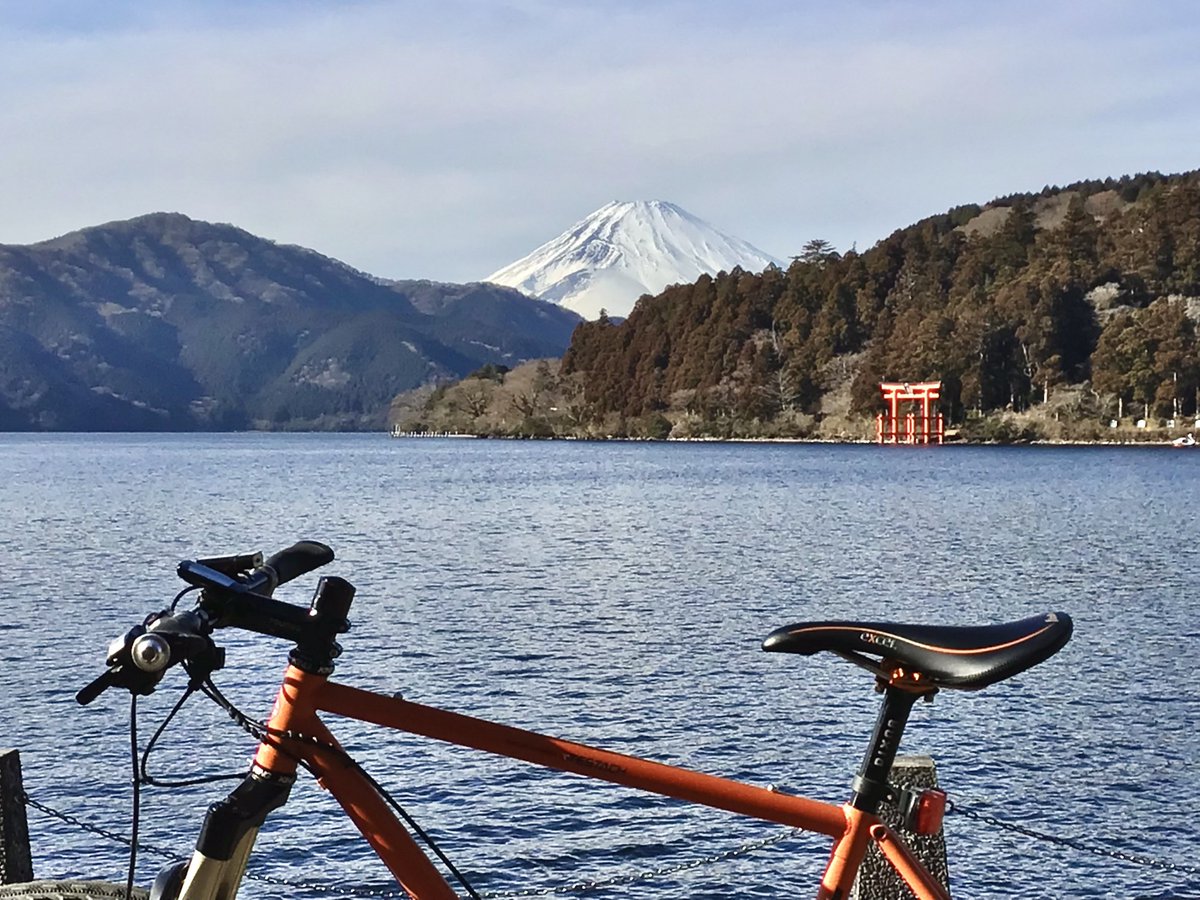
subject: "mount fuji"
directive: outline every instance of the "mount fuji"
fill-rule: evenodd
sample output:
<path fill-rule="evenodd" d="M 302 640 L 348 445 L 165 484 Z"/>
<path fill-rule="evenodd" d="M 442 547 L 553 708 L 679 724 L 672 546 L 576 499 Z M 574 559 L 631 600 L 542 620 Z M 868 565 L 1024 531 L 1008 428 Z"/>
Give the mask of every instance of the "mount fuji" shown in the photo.
<path fill-rule="evenodd" d="M 672 283 L 693 283 L 700 275 L 728 271 L 737 266 L 754 273 L 780 261 L 744 241 L 725 234 L 669 201 L 615 201 L 607 204 L 533 252 L 490 275 L 485 281 L 517 289 L 538 299 L 553 302 L 593 320 L 604 310 L 611 316 L 627 316 L 642 294 L 656 294 Z"/>

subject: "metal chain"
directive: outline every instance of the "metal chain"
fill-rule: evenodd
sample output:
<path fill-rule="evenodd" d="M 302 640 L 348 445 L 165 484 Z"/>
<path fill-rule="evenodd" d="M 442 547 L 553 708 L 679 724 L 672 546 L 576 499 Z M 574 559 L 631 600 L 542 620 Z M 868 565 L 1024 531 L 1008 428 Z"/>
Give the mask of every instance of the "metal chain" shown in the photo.
<path fill-rule="evenodd" d="M 128 846 L 131 842 L 129 837 L 119 834 L 84 821 L 70 814 L 59 811 L 44 804 L 29 796 L 26 792 L 22 791 L 19 796 L 20 800 L 29 807 L 82 830 Z M 177 854 L 164 848 L 154 846 L 139 842 L 138 849 L 161 857 L 173 859 L 177 858 Z"/>
<path fill-rule="evenodd" d="M 499 892 L 486 892 L 482 896 L 489 899 L 560 895 L 571 893 L 580 893 L 612 886 L 632 884 L 700 868 L 746 855 L 781 842 L 800 833 L 800 829 L 788 829 L 766 838 L 747 842 L 735 848 L 694 860 L 634 873 L 546 888 Z"/>
<path fill-rule="evenodd" d="M 510 891 L 485 892 L 480 895 L 487 900 L 582 893 L 607 887 L 642 882 L 704 867 L 750 854 L 781 842 L 800 833 L 800 829 L 788 829 L 763 839 L 749 841 L 729 850 L 685 862 L 627 874 L 551 887 Z M 364 886 L 348 887 L 280 878 L 260 873 L 246 872 L 245 877 L 262 883 L 323 893 L 402 900 L 408 895 L 393 888 L 375 888 Z M 97 826 L 43 804 L 24 793 L 19 797 L 30 807 L 78 828 L 127 846 L 130 842 L 128 837 Z M 139 849 L 168 859 L 178 859 L 178 854 L 161 848 L 139 842 Z"/>
<path fill-rule="evenodd" d="M 129 837 L 92 824 L 42 803 L 22 792 L 18 798 L 29 807 L 81 830 L 127 846 L 131 843 Z M 333 886 L 282 879 L 260 873 L 246 872 L 244 877 L 254 880 L 279 886 L 303 888 L 324 892 L 345 892 L 344 888 Z M 390 889 L 356 888 L 354 890 L 356 895 L 363 896 L 406 898 L 407 894 Z M 179 860 L 179 853 L 139 841 L 138 850 L 168 859 Z"/>
<path fill-rule="evenodd" d="M 1177 863 L 1111 849 L 1051 834 L 1010 822 L 948 802 L 946 812 L 962 815 L 1000 829 L 1017 833 L 1030 838 L 1071 848 L 1077 851 L 1147 867 L 1190 874 L 1200 875 L 1200 866 Z"/>
<path fill-rule="evenodd" d="M 346 886 L 302 881 L 277 877 L 248 871 L 243 874 L 245 878 L 270 885 L 292 889 L 306 890 L 311 892 L 352 897 L 371 897 L 383 900 L 409 900 L 410 894 L 393 886 L 385 888 L 374 888 L 363 885 Z"/>
<path fill-rule="evenodd" d="M 642 882 L 712 865 L 750 854 L 783 841 L 798 834 L 799 829 L 786 829 L 767 838 L 749 841 L 729 850 L 685 862 L 632 873 L 544 888 L 481 893 L 481 897 L 491 900 L 583 893 L 608 887 Z M 1200 875 L 1200 866 L 1177 863 L 1090 844 L 1041 831 L 949 802 L 946 811 L 1007 831 L 1093 855 L 1141 866 L 1191 875 Z M 279 878 L 260 873 L 246 872 L 245 877 L 268 884 L 325 893 L 401 900 L 406 894 L 393 888 L 347 887 Z M 131 843 L 128 837 L 84 821 L 73 815 L 54 809 L 22 792 L 19 797 L 27 806 L 79 829 L 127 846 Z M 139 850 L 164 858 L 177 859 L 179 854 L 160 847 L 139 842 Z"/>
<path fill-rule="evenodd" d="M 747 842 L 735 848 L 688 862 L 622 875 L 543 888 L 534 888 L 509 891 L 486 891 L 479 895 L 486 900 L 505 900 L 511 898 L 555 896 L 592 891 L 614 886 L 632 884 L 664 877 L 736 858 L 781 842 L 799 833 L 797 829 L 789 829 L 768 838 Z M 405 892 L 390 888 L 375 888 L 364 886 L 350 887 L 285 879 L 247 872 L 247 877 L 273 885 L 329 894 L 402 900 L 408 896 Z"/>

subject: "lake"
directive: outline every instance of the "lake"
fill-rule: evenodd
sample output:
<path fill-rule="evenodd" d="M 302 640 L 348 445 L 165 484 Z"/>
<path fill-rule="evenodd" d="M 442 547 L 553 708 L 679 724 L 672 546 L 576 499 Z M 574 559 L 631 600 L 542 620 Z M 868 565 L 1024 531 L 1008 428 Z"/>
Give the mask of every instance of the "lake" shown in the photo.
<path fill-rule="evenodd" d="M 871 676 L 835 657 L 762 654 L 758 644 L 777 625 L 828 618 L 984 625 L 1060 609 L 1076 620 L 1073 642 L 1041 666 L 977 693 L 947 691 L 916 709 L 901 752 L 933 755 L 944 787 L 961 807 L 1113 850 L 1195 866 L 1198 829 L 1187 817 L 1200 805 L 1200 633 L 1197 567 L 1200 452 L 1157 448 L 890 448 L 786 444 L 542 443 L 320 435 L 0 435 L 0 622 L 3 743 L 21 749 L 28 792 L 37 800 L 120 833 L 129 829 L 128 698 L 112 691 L 85 709 L 72 695 L 101 671 L 107 641 L 169 602 L 181 586 L 173 572 L 178 559 L 260 549 L 269 553 L 303 537 L 330 543 L 339 558 L 321 573 L 345 576 L 359 588 L 337 679 L 555 735 L 842 803 L 877 712 Z M 776 835 L 781 828 L 334 720 L 334 733 L 434 836 L 483 893 L 549 887 L 682 864 Z M 954 897 L 1200 897 L 1200 875 L 1148 869 L 1027 838 L 954 814 L 946 825 Z M 302 779 L 289 804 L 267 823 L 253 865 L 263 874 L 320 883 L 386 886 L 387 875 L 320 789 Z M 584 896 L 702 898 L 812 896 L 826 854 L 820 839 L 800 836 L 736 858 Z M 161 777 L 243 771 L 254 742 L 203 698 L 190 701 L 150 762 Z M 31 811 L 37 875 L 123 877 L 126 856 L 118 845 Z M 247 713 L 266 716 L 287 650 L 264 638 L 221 633 L 230 661 L 214 680 Z M 228 786 L 145 790 L 141 839 L 187 856 L 205 807 Z M 182 672 L 139 705 L 143 743 L 183 689 Z M 248 881 L 242 897 L 332 896 Z M 282 587 L 279 598 L 307 603 L 316 576 Z M 138 880 L 147 885 L 163 860 L 142 855 Z"/>

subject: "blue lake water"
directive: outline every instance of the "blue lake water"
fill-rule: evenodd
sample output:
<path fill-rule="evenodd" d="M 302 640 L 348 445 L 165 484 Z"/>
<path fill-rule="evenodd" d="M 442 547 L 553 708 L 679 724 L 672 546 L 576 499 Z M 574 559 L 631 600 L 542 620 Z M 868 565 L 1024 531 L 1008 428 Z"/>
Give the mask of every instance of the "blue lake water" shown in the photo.
<path fill-rule="evenodd" d="M 1200 452 L 1141 448 L 891 448 L 797 445 L 523 443 L 458 440 L 396 440 L 370 435 L 0 435 L 0 743 L 21 749 L 28 792 L 39 801 L 119 832 L 129 827 L 128 699 L 111 692 L 85 710 L 72 695 L 100 671 L 107 641 L 175 596 L 177 560 L 321 539 L 339 555 L 325 571 L 356 583 L 354 622 L 336 678 L 429 704 L 842 803 L 877 711 L 870 676 L 834 657 L 799 658 L 759 652 L 759 641 L 776 626 L 809 619 L 848 618 L 979 624 L 1064 609 L 1077 623 L 1073 642 L 1044 665 L 978 693 L 945 692 L 916 710 L 901 752 L 933 755 L 944 787 L 961 806 L 1098 846 L 1194 866 L 1200 829 L 1189 818 L 1200 804 L 1200 633 L 1197 568 Z M 486 893 L 549 887 L 685 863 L 779 833 L 776 827 L 335 720 L 330 726 Z M 956 814 L 946 820 L 954 897 L 1198 898 L 1200 875 L 1152 870 L 1029 839 Z M 304 780 L 262 834 L 256 871 L 310 882 L 385 885 L 386 875 L 326 794 Z M 821 840 L 801 836 L 749 855 L 585 896 L 701 898 L 811 896 L 825 858 Z M 150 766 L 160 776 L 244 770 L 254 745 L 216 706 L 194 699 Z M 30 817 L 37 875 L 124 877 L 121 847 L 34 812 Z M 228 635 L 229 665 L 215 680 L 247 713 L 266 715 L 287 650 L 264 638 Z M 227 789 L 210 786 L 144 793 L 142 840 L 187 855 L 205 807 Z M 183 689 L 180 672 L 139 705 L 143 740 Z M 242 897 L 323 896 L 248 881 Z M 281 588 L 281 598 L 306 603 L 315 578 Z M 142 855 L 139 882 L 148 883 L 162 860 Z"/>

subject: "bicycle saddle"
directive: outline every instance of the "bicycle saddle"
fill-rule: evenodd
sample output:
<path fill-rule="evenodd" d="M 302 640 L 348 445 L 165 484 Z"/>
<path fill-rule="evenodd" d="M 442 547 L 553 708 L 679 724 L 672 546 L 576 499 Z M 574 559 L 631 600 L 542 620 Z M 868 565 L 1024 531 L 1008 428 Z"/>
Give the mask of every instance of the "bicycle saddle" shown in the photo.
<path fill-rule="evenodd" d="M 1074 627 L 1068 614 L 1054 612 L 1008 623 L 971 627 L 914 625 L 843 621 L 803 622 L 776 629 L 763 641 L 762 648 L 767 651 L 810 655 L 820 651 L 833 651 L 861 664 L 874 662 L 863 658 L 862 654 L 877 656 L 918 672 L 935 687 L 976 690 L 1017 674 L 1049 658 L 1068 642 Z"/>

